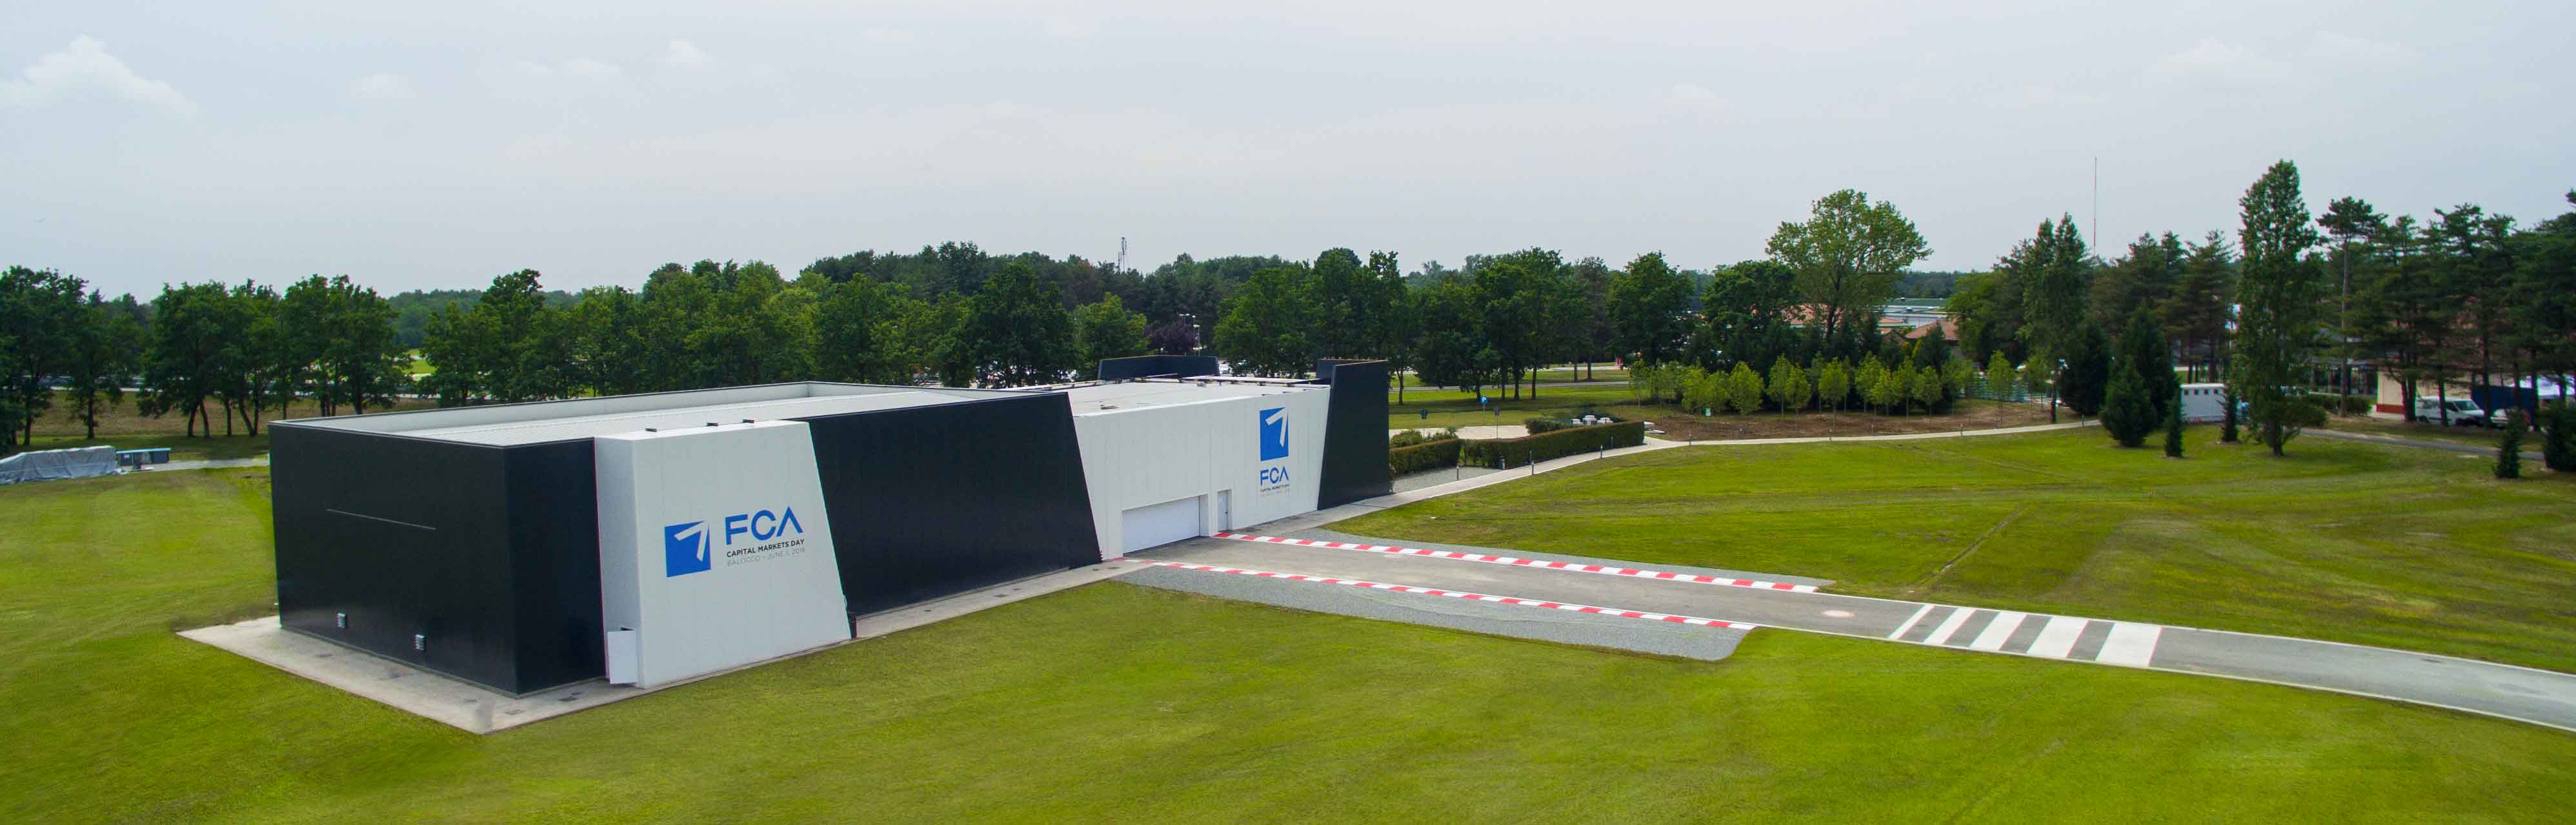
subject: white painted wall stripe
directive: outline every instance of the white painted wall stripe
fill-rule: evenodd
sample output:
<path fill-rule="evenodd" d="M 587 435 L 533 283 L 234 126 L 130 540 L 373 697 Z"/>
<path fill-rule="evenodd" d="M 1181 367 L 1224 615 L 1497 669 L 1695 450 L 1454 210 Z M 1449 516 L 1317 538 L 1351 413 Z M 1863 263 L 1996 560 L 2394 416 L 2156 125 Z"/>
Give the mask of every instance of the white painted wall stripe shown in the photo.
<path fill-rule="evenodd" d="M 1952 612 L 1942 621 L 1922 643 L 1935 646 L 1943 645 L 1967 620 L 1975 610 L 1970 608 L 1953 608 Z"/>
<path fill-rule="evenodd" d="M 1232 540 L 1428 557 L 1582 572 L 1793 592 L 1817 592 L 1815 586 L 1662 571 L 1605 566 L 1450 551 L 1266 536 L 1219 531 L 1213 537 Z"/>
<path fill-rule="evenodd" d="M 1481 601 L 1668 622 L 1680 624 L 1744 630 L 1757 629 L 1758 625 L 1733 621 L 1635 611 L 1574 604 L 1391 584 L 1257 570 L 1127 558 L 1122 561 L 1186 570 L 1234 574 L 1341 585 Z"/>
<path fill-rule="evenodd" d="M 2095 660 L 2102 663 L 2146 668 L 2160 638 L 2161 626 L 2126 622 L 2115 622 Z"/>
<path fill-rule="evenodd" d="M 1893 632 L 1885 638 L 1898 639 L 1918 623 L 1934 606 L 1926 602 Z"/>
<path fill-rule="evenodd" d="M 2056 616 L 2050 618 L 2027 652 L 2029 655 L 2050 658 L 2065 658 L 2090 620 L 2078 618 Z"/>
<path fill-rule="evenodd" d="M 2028 615 L 2020 612 L 2000 612 L 1968 646 L 1972 649 L 1986 651 L 1999 651 Z"/>

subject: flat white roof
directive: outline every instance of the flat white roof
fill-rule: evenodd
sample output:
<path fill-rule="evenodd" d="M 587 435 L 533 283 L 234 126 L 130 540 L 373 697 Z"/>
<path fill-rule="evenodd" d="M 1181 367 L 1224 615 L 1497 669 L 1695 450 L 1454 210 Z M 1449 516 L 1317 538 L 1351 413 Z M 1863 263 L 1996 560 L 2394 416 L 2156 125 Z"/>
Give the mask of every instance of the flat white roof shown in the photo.
<path fill-rule="evenodd" d="M 582 439 L 608 434 L 738 423 L 744 420 L 774 420 L 959 403 L 978 399 L 1022 395 L 1022 391 L 839 384 L 814 382 L 452 408 L 276 422 L 285 425 L 389 434 L 471 444 L 506 446 Z"/>
<path fill-rule="evenodd" d="M 1292 379 L 1264 380 L 1141 379 L 1133 381 L 1080 386 L 1063 389 L 1069 399 L 1073 415 L 1077 417 L 1233 399 L 1327 390 L 1325 385 L 1298 382 Z"/>

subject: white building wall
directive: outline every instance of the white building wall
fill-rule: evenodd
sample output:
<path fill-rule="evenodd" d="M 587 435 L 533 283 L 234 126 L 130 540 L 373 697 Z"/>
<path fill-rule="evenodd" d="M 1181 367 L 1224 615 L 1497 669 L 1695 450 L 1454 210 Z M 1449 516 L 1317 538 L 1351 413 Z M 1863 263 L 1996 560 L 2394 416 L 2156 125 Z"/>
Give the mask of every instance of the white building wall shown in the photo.
<path fill-rule="evenodd" d="M 1075 425 L 1102 558 L 1117 558 L 1125 544 L 1121 523 L 1124 510 L 1190 497 L 1199 498 L 1203 531 L 1219 530 L 1218 491 L 1230 491 L 1231 527 L 1239 528 L 1313 511 L 1318 503 L 1328 391 L 1314 388 L 1268 395 L 1129 409 L 1075 416 Z M 1265 462 L 1259 459 L 1262 410 L 1287 409 L 1290 448 L 1286 459 Z M 1264 493 L 1263 468 L 1286 472 L 1285 482 Z"/>

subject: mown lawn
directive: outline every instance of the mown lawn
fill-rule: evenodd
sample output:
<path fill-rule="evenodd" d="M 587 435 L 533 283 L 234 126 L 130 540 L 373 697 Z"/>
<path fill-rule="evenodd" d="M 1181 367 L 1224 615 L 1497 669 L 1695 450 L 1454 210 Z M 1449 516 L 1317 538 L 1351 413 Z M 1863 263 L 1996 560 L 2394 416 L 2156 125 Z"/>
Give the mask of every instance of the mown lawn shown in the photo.
<path fill-rule="evenodd" d="M 2266 685 L 1763 630 L 1724 663 L 1673 660 L 1258 607 L 1108 582 L 479 738 L 176 637 L 170 631 L 271 609 L 264 473 L 232 469 L 0 488 L 0 643 L 0 820 L 13 822 L 1398 821 L 2012 820 L 2107 821 L 2556 821 L 2576 799 L 2576 735 L 2481 717 Z"/>
<path fill-rule="evenodd" d="M 276 420 L 320 416 L 319 406 L 308 398 L 283 409 L 264 412 L 259 434 L 249 436 L 238 421 L 230 422 L 232 435 L 226 435 L 226 422 L 218 418 L 211 433 L 187 434 L 187 419 L 179 413 L 145 417 L 137 411 L 135 394 L 127 393 L 121 402 L 103 410 L 95 438 L 86 437 L 89 429 L 78 420 L 68 397 L 58 393 L 53 407 L 35 424 L 32 449 L 56 449 L 102 445 L 114 446 L 120 449 L 170 448 L 173 461 L 244 458 L 266 455 L 269 449 L 267 424 Z M 431 409 L 436 403 L 425 399 L 397 398 L 393 410 Z"/>
<path fill-rule="evenodd" d="M 2185 460 L 2165 460 L 2156 449 L 2114 449 L 2099 429 L 1956 440 L 1685 448 L 1602 462 L 1365 516 L 1335 528 L 1362 534 L 1833 578 L 1836 591 L 2310 637 L 2443 653 L 2566 671 L 2576 667 L 2576 476 L 2543 474 L 2518 482 L 2495 482 L 2484 457 L 2317 438 L 2297 440 L 2279 460 L 2255 446 L 2219 446 L 2212 428 L 2192 428 Z"/>

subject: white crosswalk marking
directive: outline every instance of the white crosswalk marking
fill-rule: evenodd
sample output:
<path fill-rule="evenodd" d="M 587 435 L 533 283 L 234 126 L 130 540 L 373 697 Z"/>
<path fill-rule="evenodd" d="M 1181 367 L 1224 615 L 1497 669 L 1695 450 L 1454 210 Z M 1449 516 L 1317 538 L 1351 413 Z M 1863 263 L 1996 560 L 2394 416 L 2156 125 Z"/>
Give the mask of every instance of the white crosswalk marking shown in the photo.
<path fill-rule="evenodd" d="M 2017 612 L 1999 612 L 1993 620 L 1968 646 L 1972 649 L 1986 651 L 1999 651 L 2028 615 Z"/>
<path fill-rule="evenodd" d="M 2162 629 L 2156 625 L 2122 622 L 2113 624 L 2100 653 L 2094 659 L 2100 663 L 2145 667 L 2152 657 Z"/>
<path fill-rule="evenodd" d="M 1923 642 L 1923 644 L 1937 646 L 1945 644 L 1948 640 L 1967 620 L 1976 610 L 1965 608 L 1954 608 L 1953 612 L 1941 622 Z"/>
<path fill-rule="evenodd" d="M 2052 658 L 2065 658 L 2072 649 L 2089 620 L 2085 619 L 2059 616 L 2050 618 L 2027 652 L 2031 655 Z"/>
<path fill-rule="evenodd" d="M 1933 609 L 1933 605 L 1926 603 L 1916 611 L 1902 624 L 1894 631 L 1887 635 L 1888 639 L 1898 639 L 1915 626 L 1927 614 Z"/>

